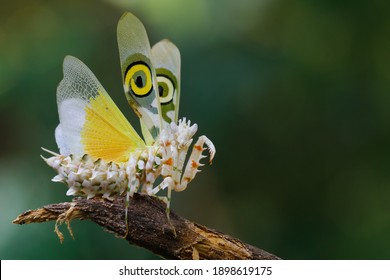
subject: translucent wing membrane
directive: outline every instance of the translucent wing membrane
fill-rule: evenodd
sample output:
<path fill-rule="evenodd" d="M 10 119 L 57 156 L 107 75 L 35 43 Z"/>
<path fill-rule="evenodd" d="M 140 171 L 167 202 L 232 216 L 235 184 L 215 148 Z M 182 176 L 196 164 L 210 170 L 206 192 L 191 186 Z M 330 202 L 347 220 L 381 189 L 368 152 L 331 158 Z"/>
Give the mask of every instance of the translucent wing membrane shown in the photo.
<path fill-rule="evenodd" d="M 163 40 L 152 46 L 152 61 L 156 71 L 159 93 L 159 99 L 161 107 L 162 121 L 167 124 L 171 123 L 172 121 L 176 123 L 178 118 L 180 91 L 180 53 L 177 47 L 171 42 L 167 40 Z"/>
<path fill-rule="evenodd" d="M 129 13 L 125 13 L 118 22 L 117 31 L 118 42 L 121 66 L 125 94 L 131 107 L 139 117 L 141 119 L 141 123 L 149 133 L 145 133 L 144 137 L 147 143 L 153 141 L 149 139 L 156 139 L 160 132 L 161 127 L 160 106 L 157 94 L 157 85 L 156 74 L 152 64 L 150 44 L 143 24 L 133 15 Z"/>
<path fill-rule="evenodd" d="M 117 107 L 88 67 L 75 57 L 67 56 L 64 61 L 63 67 L 64 77 L 57 89 L 57 99 L 60 122 L 56 130 L 56 139 L 61 154 L 78 154 L 76 155 L 88 154 L 96 159 L 101 158 L 108 161 L 113 161 L 120 162 L 127 161 L 130 153 L 140 148 L 144 148 L 145 144 Z"/>

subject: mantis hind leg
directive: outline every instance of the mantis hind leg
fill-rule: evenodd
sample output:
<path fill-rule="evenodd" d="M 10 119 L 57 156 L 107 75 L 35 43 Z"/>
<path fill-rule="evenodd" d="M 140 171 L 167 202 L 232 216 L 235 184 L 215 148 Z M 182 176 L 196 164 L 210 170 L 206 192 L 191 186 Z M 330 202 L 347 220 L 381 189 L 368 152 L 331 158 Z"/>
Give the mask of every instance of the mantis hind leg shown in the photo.
<path fill-rule="evenodd" d="M 128 210 L 130 203 L 130 197 L 133 197 L 134 194 L 137 190 L 139 186 L 139 180 L 137 179 L 136 168 L 138 156 L 132 155 L 129 160 L 128 167 L 127 165 L 126 171 L 128 178 L 128 183 L 126 195 L 125 206 L 125 219 L 126 231 L 124 237 L 125 240 L 127 236 L 129 231 L 128 216 Z"/>
<path fill-rule="evenodd" d="M 172 189 L 174 189 L 175 185 L 175 183 L 172 177 L 166 177 L 159 185 L 152 189 L 148 192 L 148 195 L 155 196 L 158 198 L 162 200 L 166 203 L 166 211 L 167 221 L 170 226 L 171 227 L 175 237 L 177 236 L 175 228 L 172 223 L 170 217 L 170 206 Z M 167 189 L 167 195 L 165 196 L 157 196 L 156 194 L 161 190 Z"/>

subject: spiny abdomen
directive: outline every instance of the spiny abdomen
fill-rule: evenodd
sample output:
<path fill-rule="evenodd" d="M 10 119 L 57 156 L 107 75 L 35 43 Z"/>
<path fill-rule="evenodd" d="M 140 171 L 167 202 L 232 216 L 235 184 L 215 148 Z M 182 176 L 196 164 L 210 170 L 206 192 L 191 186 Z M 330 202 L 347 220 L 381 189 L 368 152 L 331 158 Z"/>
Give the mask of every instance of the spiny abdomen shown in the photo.
<path fill-rule="evenodd" d="M 110 162 L 108 163 L 101 159 L 94 161 L 90 156 L 86 155 L 81 156 L 73 155 L 66 156 L 57 154 L 49 158 L 43 158 L 49 166 L 50 166 L 59 173 L 51 180 L 55 182 L 61 182 L 67 185 L 69 188 L 66 195 L 75 195 L 86 196 L 87 198 L 91 198 L 95 196 L 101 196 L 109 199 L 115 196 L 120 195 L 127 190 L 128 180 L 126 173 L 126 163 L 120 163 Z"/>

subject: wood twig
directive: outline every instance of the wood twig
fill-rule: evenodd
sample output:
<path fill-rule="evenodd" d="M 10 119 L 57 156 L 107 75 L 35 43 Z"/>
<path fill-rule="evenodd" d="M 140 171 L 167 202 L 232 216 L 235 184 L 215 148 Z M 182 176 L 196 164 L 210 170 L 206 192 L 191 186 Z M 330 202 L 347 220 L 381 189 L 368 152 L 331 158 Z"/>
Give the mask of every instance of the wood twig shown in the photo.
<path fill-rule="evenodd" d="M 125 237 L 129 243 L 145 248 L 166 259 L 252 259 L 280 259 L 277 256 L 243 242 L 226 234 L 222 233 L 185 219 L 170 211 L 170 224 L 167 219 L 165 203 L 157 198 L 141 194 L 136 194 L 130 201 L 128 223 L 129 230 L 126 238 L 125 207 L 124 197 L 120 197 L 112 201 L 99 198 L 88 199 L 82 198 L 74 198 L 72 202 L 67 202 L 48 205 L 38 209 L 26 211 L 18 216 L 12 223 L 19 224 L 37 223 L 51 221 L 56 221 L 55 230 L 62 242 L 63 236 L 57 227 L 64 222 L 67 224 L 69 232 L 73 236 L 69 221 L 76 219 L 89 219 L 121 238 Z"/>

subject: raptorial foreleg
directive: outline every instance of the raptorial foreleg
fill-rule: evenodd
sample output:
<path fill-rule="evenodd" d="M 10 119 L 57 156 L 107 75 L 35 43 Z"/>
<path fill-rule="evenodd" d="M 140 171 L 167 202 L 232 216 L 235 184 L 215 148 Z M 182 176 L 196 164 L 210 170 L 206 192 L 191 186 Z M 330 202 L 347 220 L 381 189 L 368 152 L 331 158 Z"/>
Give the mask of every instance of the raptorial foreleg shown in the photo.
<path fill-rule="evenodd" d="M 216 151 L 214 144 L 207 137 L 203 135 L 198 140 L 193 147 L 193 149 L 188 161 L 183 175 L 180 184 L 175 185 L 175 191 L 182 191 L 186 189 L 188 183 L 193 180 L 197 173 L 201 171 L 197 169 L 205 164 L 200 163 L 200 160 L 207 157 L 201 153 L 207 149 L 209 153 L 209 164 L 212 164 L 212 161 L 215 155 Z M 203 148 L 205 144 L 208 148 Z"/>

